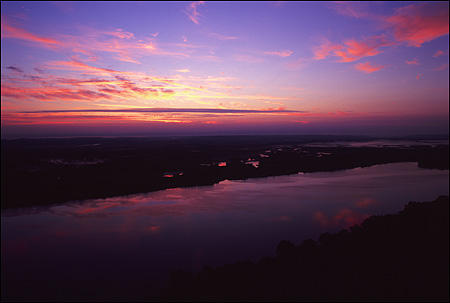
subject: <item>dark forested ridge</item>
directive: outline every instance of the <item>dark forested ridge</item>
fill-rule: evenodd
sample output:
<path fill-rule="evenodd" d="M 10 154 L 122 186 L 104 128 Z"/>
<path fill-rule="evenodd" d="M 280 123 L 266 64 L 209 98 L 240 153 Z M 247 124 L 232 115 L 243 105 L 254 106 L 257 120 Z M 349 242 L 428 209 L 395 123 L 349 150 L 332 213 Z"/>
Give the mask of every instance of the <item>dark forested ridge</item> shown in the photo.
<path fill-rule="evenodd" d="M 277 257 L 265 257 L 258 262 L 244 261 L 215 268 L 207 267 L 197 274 L 181 270 L 173 271 L 166 287 L 153 301 L 271 301 L 275 302 L 284 301 L 405 301 L 428 302 L 449 300 L 449 196 L 442 196 L 432 202 L 409 202 L 402 211 L 397 214 L 370 217 L 360 224 L 335 234 L 323 233 L 316 241 L 309 239 L 297 245 L 285 240 L 281 241 L 276 249 Z"/>
<path fill-rule="evenodd" d="M 371 142 L 374 138 L 359 136 L 218 136 L 208 137 L 199 137 L 100 138 L 32 139 L 1 140 L 1 208 L 9 208 L 57 203 L 66 201 L 108 197 L 146 192 L 176 187 L 211 185 L 226 179 L 241 179 L 291 174 L 301 172 L 330 171 L 395 162 L 417 162 L 420 167 L 428 168 L 449 169 L 449 154 L 448 145 L 427 146 L 423 145 L 414 146 L 352 147 L 325 145 L 334 142 Z M 260 164 L 256 167 L 248 161 L 256 161 Z M 311 144 L 316 142 L 327 143 L 324 145 Z"/>

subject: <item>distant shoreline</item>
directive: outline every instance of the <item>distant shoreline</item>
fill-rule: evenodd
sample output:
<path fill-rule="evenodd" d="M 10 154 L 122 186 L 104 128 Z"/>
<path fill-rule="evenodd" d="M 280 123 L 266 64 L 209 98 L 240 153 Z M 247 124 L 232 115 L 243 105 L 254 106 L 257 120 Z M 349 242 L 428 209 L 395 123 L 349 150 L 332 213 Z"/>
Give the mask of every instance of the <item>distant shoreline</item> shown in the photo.
<path fill-rule="evenodd" d="M 307 172 L 332 171 L 399 162 L 417 162 L 419 167 L 434 169 L 449 169 L 449 146 L 444 144 L 433 146 L 422 144 L 404 147 L 395 145 L 378 147 L 364 146 L 355 147 L 333 146 L 334 142 L 372 142 L 379 139 L 365 136 L 208 136 L 204 137 L 91 138 L 2 140 L 2 182 L 1 209 L 54 204 L 77 200 L 93 199 L 149 192 L 171 188 L 207 185 L 212 185 L 227 179 L 232 180 L 285 175 Z M 258 163 L 256 168 L 251 162 Z M 314 146 L 318 142 L 323 144 Z"/>
<path fill-rule="evenodd" d="M 140 139 L 144 138 L 155 138 L 159 139 L 164 138 L 185 138 L 189 137 L 193 138 L 204 137 L 208 137 L 212 138 L 217 137 L 288 137 L 301 139 L 318 141 L 323 140 L 329 141 L 330 140 L 334 141 L 340 138 L 347 138 L 351 140 L 433 140 L 450 140 L 450 134 L 419 134 L 388 136 L 364 135 L 341 135 L 319 134 L 307 134 L 301 135 L 287 134 L 241 134 L 243 133 L 235 134 L 188 134 L 174 133 L 172 134 L 159 134 L 137 135 L 82 135 L 60 136 L 20 136 L 2 135 L 1 140 L 16 140 L 65 139 L 123 139 L 136 138 Z"/>

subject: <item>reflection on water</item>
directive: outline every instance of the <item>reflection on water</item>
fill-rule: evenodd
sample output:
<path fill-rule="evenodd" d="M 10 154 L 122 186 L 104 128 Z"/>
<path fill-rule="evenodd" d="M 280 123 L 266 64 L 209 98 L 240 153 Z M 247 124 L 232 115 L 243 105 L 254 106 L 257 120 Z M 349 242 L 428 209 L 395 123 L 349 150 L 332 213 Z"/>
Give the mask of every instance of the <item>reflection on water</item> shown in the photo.
<path fill-rule="evenodd" d="M 255 167 L 256 168 L 258 168 L 259 164 L 260 161 L 257 161 L 249 159 L 246 163 L 245 161 L 245 164 L 249 164 Z"/>
<path fill-rule="evenodd" d="M 274 256 L 276 245 L 283 239 L 298 243 L 307 238 L 317 239 L 321 232 L 336 232 L 359 222 L 373 214 L 396 213 L 409 201 L 430 201 L 443 194 L 448 195 L 449 171 L 419 169 L 416 163 L 398 163 L 334 172 L 302 174 L 237 181 L 227 180 L 213 186 L 171 189 L 157 192 L 104 199 L 77 201 L 49 207 L 37 207 L 2 212 L 2 289 L 29 289 L 35 297 L 45 299 L 59 299 L 70 294 L 71 298 L 82 300 L 145 300 L 145 296 L 162 284 L 170 271 L 179 268 L 199 271 L 205 264 L 214 266 L 245 259 L 258 260 L 265 255 Z"/>

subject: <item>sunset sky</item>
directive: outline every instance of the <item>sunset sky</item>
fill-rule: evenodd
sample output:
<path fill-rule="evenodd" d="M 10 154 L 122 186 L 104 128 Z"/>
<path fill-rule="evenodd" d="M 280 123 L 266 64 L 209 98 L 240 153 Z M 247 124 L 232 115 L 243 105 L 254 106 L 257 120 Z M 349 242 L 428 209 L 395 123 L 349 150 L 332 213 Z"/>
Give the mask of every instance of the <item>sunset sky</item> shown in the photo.
<path fill-rule="evenodd" d="M 449 3 L 445 2 L 173 2 L 94 1 L 77 2 L 1 1 L 1 138 L 60 136 L 105 136 L 183 134 L 350 134 L 376 135 L 447 134 L 449 123 Z"/>

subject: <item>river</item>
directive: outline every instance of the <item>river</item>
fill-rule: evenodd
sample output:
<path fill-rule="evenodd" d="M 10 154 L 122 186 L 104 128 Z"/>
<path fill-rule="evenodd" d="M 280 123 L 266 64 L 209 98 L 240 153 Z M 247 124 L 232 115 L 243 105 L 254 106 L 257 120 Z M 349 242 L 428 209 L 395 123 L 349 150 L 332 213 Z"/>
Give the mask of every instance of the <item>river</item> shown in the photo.
<path fill-rule="evenodd" d="M 432 201 L 440 195 L 449 195 L 449 170 L 420 169 L 416 163 L 395 163 L 333 172 L 322 172 L 233 181 L 226 180 L 215 185 L 172 189 L 148 193 L 103 199 L 76 201 L 45 207 L 36 207 L 2 211 L 1 227 L 2 271 L 2 300 L 63 301 L 143 301 L 163 284 L 171 271 L 179 268 L 196 271 L 207 265 L 216 266 L 247 259 L 258 261 L 264 256 L 274 256 L 277 243 L 284 239 L 299 244 L 307 238 L 317 239 L 322 232 L 337 232 L 358 223 L 371 215 L 399 212 L 410 201 Z"/>

